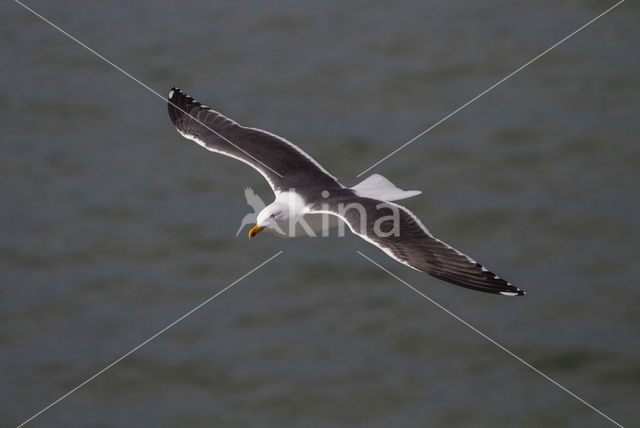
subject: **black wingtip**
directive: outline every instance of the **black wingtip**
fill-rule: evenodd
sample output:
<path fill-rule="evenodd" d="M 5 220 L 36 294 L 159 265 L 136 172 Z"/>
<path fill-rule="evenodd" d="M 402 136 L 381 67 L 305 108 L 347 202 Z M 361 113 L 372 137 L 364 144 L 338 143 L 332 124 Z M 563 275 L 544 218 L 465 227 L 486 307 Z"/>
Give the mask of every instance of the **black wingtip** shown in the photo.
<path fill-rule="evenodd" d="M 184 95 L 183 91 L 178 87 L 174 86 L 170 89 L 170 90 L 168 94 L 168 100 L 170 101 L 174 99 L 178 98 L 178 95 Z"/>
<path fill-rule="evenodd" d="M 517 288 L 514 289 L 516 290 L 500 291 L 499 294 L 506 296 L 513 297 L 518 296 L 522 296 L 526 295 L 526 292 L 524 290 Z"/>
<path fill-rule="evenodd" d="M 186 95 L 179 87 L 173 86 L 170 90 L 168 94 L 168 101 L 173 101 L 181 97 Z"/>
<path fill-rule="evenodd" d="M 173 104 L 181 108 L 191 107 L 193 106 L 197 107 L 208 108 L 209 107 L 203 105 L 192 97 L 179 88 L 174 86 L 171 89 L 168 94 L 168 102 L 170 105 Z"/>
<path fill-rule="evenodd" d="M 168 113 L 174 125 L 179 126 L 179 121 L 186 117 L 194 113 L 191 110 L 192 107 L 200 107 L 200 103 L 195 102 L 192 97 L 189 96 L 176 86 L 175 86 L 171 88 L 168 94 Z"/>
<path fill-rule="evenodd" d="M 179 95 L 181 95 L 180 89 L 174 86 L 171 89 L 168 94 L 168 99 L 167 97 L 168 105 L 168 112 L 170 117 L 173 124 L 177 126 L 177 122 L 181 115 L 181 111 L 182 107 L 180 104 Z"/>

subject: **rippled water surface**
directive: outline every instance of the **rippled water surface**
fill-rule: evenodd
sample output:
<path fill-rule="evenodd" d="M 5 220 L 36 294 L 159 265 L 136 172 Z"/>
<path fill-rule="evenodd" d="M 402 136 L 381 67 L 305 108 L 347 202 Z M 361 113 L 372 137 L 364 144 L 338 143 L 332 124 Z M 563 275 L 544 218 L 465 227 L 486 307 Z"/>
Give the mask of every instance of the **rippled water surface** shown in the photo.
<path fill-rule="evenodd" d="M 170 123 L 163 101 L 10 0 L 2 5 L 0 121 L 0 425 L 14 427 L 279 251 L 281 255 L 35 419 L 31 425 L 68 427 L 295 426 L 597 427 L 614 425 L 355 253 L 363 252 L 623 425 L 635 425 L 640 384 L 640 235 L 639 56 L 640 8 L 629 0 L 372 170 L 423 194 L 404 203 L 438 235 L 529 292 L 525 298 L 503 298 L 448 285 L 394 262 L 358 237 L 285 240 L 263 234 L 252 240 L 234 234 L 247 211 L 243 191 L 249 185 L 268 203 L 273 195 L 260 175 L 241 163 L 211 153 L 180 137 Z M 602 1 L 379 2 L 269 3 L 251 2 L 49 2 L 33 0 L 28 5 L 164 96 L 174 84 L 242 123 L 272 131 L 295 142 L 349 186 L 358 182 L 357 174 L 612 5 Z"/>

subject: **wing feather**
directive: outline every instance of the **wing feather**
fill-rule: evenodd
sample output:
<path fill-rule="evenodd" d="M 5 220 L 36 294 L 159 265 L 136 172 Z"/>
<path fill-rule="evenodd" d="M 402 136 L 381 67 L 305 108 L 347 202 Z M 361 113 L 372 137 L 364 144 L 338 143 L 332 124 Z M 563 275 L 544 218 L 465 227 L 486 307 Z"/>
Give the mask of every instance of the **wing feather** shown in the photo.
<path fill-rule="evenodd" d="M 332 176 L 305 152 L 287 140 L 263 130 L 243 126 L 195 100 L 177 87 L 170 90 L 168 101 L 168 114 L 181 135 L 196 142 L 209 150 L 233 157 L 248 164 L 260 172 L 269 183 L 274 191 L 285 191 L 293 188 L 306 186 L 312 183 L 316 186 L 328 188 L 341 188 L 336 178 Z"/>
<path fill-rule="evenodd" d="M 323 208 L 316 207 L 310 212 L 323 212 L 338 216 L 344 220 L 352 231 L 366 240 L 382 249 L 386 253 L 402 263 L 440 279 L 464 287 L 485 292 L 510 296 L 524 295 L 525 292 L 487 269 L 473 259 L 433 236 L 414 214 L 404 207 L 394 203 L 350 195 L 339 197 L 335 197 L 323 202 Z M 356 209 L 344 209 L 348 203 L 363 207 L 363 212 Z"/>

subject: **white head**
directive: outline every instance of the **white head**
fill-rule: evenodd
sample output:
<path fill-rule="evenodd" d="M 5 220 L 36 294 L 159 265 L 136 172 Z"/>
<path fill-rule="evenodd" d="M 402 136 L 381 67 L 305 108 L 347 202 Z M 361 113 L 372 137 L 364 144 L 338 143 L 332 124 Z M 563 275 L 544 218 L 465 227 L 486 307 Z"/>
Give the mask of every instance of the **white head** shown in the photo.
<path fill-rule="evenodd" d="M 290 191 L 288 192 L 280 192 L 276 194 L 276 200 L 264 208 L 258 215 L 257 223 L 249 232 L 249 238 L 252 238 L 264 230 L 280 236 L 291 236 L 290 229 L 292 225 L 295 225 L 295 220 L 304 214 L 306 205 L 301 197 L 295 192 Z"/>
<path fill-rule="evenodd" d="M 294 192 L 291 191 L 287 192 L 280 192 L 276 194 L 276 200 L 260 211 L 257 218 L 257 224 L 249 231 L 249 237 L 252 238 L 256 235 L 264 230 L 282 236 L 291 236 L 290 229 L 292 225 L 295 225 L 295 220 L 304 214 L 306 205 L 300 196 Z"/>
<path fill-rule="evenodd" d="M 281 201 L 276 200 L 271 204 L 267 206 L 258 214 L 257 223 L 249 232 L 249 238 L 252 238 L 264 230 L 280 235 L 285 235 L 289 227 L 289 206 Z"/>

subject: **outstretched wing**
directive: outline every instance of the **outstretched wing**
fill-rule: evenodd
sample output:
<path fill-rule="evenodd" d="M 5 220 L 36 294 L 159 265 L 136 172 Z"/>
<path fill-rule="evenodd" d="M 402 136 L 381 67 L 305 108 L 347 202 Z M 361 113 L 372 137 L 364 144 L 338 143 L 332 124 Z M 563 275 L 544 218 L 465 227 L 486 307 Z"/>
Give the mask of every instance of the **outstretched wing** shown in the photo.
<path fill-rule="evenodd" d="M 169 93 L 168 102 L 168 114 L 181 135 L 212 151 L 233 157 L 248 164 L 259 171 L 266 179 L 274 191 L 285 191 L 293 188 L 306 186 L 310 183 L 325 188 L 340 188 L 336 178 L 332 176 L 307 154 L 290 142 L 280 137 L 259 129 L 244 127 L 195 100 L 174 86 Z"/>
<path fill-rule="evenodd" d="M 415 215 L 406 208 L 394 203 L 354 196 L 341 196 L 323 202 L 323 208 L 316 207 L 312 212 L 326 212 L 341 217 L 353 232 L 380 248 L 393 258 L 408 266 L 448 282 L 464 287 L 485 292 L 510 296 L 525 295 L 524 291 L 516 287 L 488 270 L 473 259 L 434 237 Z"/>

